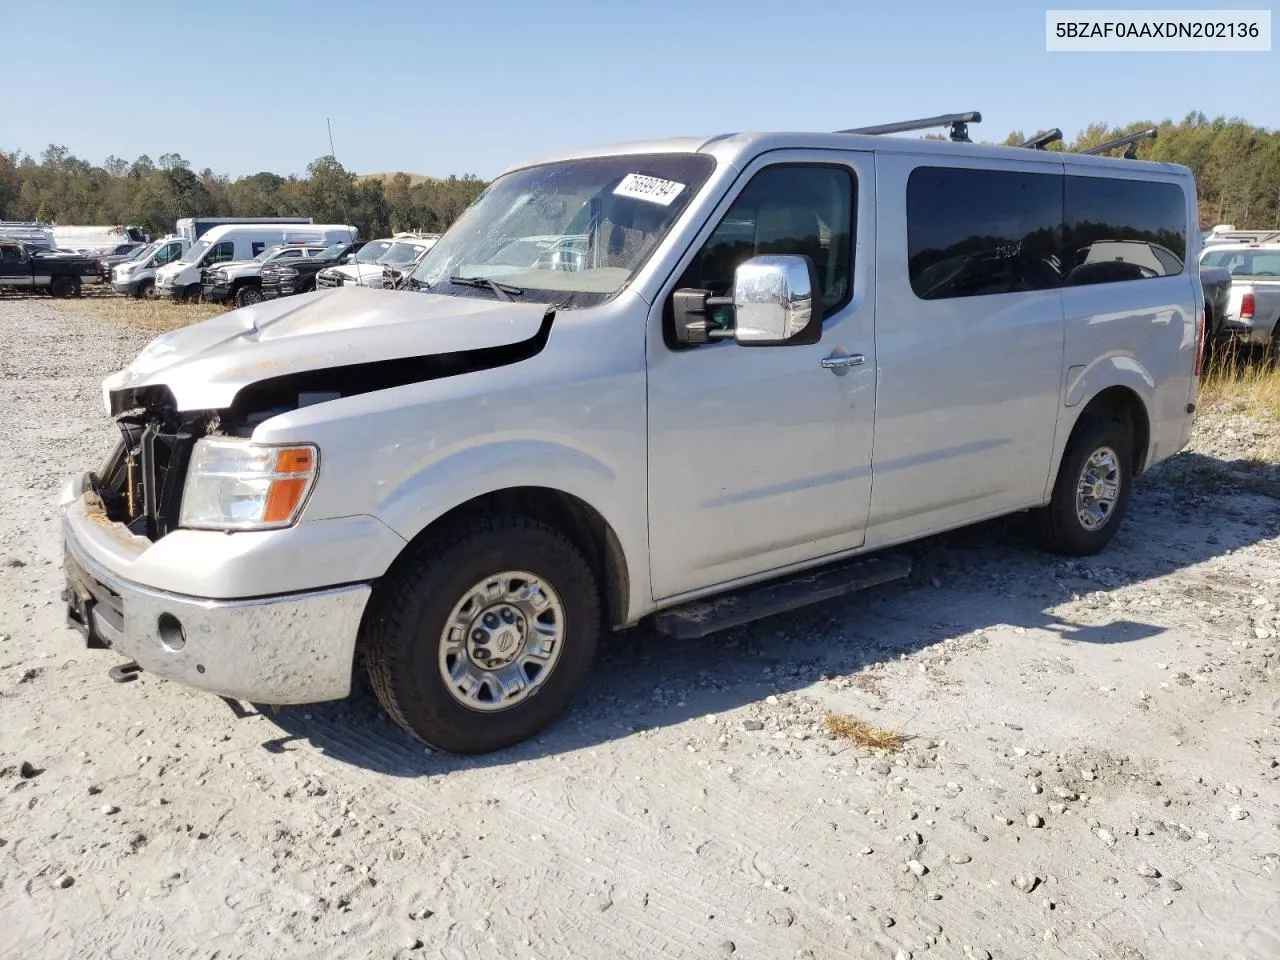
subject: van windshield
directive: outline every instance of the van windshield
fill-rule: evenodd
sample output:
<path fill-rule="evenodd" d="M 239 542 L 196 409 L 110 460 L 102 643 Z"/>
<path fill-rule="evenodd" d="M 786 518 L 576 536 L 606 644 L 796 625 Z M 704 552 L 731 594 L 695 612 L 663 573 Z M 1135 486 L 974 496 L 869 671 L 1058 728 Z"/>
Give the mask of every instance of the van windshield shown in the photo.
<path fill-rule="evenodd" d="M 209 247 L 210 243 L 208 240 L 202 239 L 195 242 L 186 253 L 175 262 L 182 263 L 196 263 Z"/>
<path fill-rule="evenodd" d="M 142 261 L 151 257 L 163 245 L 163 241 L 155 241 L 145 245 L 129 256 L 126 262 Z"/>
<path fill-rule="evenodd" d="M 485 285 L 452 283 L 450 278 L 492 280 L 521 289 L 523 298 L 557 303 L 561 307 L 585 307 L 609 300 L 633 278 L 710 175 L 715 161 L 705 154 L 653 154 L 579 159 L 545 164 L 514 171 L 493 181 L 428 253 L 411 277 L 421 289 L 458 296 L 493 296 Z"/>

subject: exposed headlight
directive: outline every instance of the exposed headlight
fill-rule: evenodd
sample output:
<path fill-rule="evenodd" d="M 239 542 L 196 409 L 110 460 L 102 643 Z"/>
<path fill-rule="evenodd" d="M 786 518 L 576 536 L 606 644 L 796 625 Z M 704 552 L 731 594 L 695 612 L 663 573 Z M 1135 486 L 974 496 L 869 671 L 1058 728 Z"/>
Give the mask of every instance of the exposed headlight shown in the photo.
<path fill-rule="evenodd" d="M 206 437 L 195 442 L 185 483 L 180 516 L 180 526 L 201 529 L 238 530 L 259 530 L 286 527 L 296 522 L 313 484 L 318 470 L 318 449 L 314 445 L 268 446 L 237 438 Z"/>

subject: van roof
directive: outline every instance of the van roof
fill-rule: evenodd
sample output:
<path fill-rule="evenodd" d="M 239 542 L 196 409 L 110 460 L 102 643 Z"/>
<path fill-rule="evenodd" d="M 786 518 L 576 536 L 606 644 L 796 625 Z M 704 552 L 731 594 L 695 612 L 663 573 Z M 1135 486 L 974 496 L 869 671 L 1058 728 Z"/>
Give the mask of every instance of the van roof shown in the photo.
<path fill-rule="evenodd" d="M 355 226 L 347 224 L 325 224 L 303 223 L 293 224 L 234 223 L 216 225 L 198 239 L 212 243 L 225 238 L 230 234 L 245 235 L 258 235 L 267 234 L 274 235 L 299 234 L 299 241 L 304 242 L 312 236 L 318 236 L 318 240 L 324 240 L 324 234 L 331 232 L 345 231 L 354 239 L 359 232 Z"/>
<path fill-rule="evenodd" d="M 633 154 L 700 153 L 712 155 L 720 162 L 740 165 L 763 153 L 785 149 L 803 149 L 882 152 L 1042 163 L 1081 170 L 1098 169 L 1169 174 L 1191 177 L 1190 169 L 1178 164 L 1056 151 L 885 135 L 809 132 L 737 132 L 705 137 L 682 137 L 617 143 L 562 152 L 510 167 L 504 173 L 544 163 L 564 160 Z"/>

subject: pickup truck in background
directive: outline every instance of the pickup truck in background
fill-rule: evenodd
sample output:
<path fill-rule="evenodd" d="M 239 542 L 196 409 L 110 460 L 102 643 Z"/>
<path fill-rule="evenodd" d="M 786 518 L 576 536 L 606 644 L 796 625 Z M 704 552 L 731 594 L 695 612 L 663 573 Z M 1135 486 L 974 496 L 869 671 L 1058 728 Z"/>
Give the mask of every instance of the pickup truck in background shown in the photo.
<path fill-rule="evenodd" d="M 1262 244 L 1217 244 L 1205 250 L 1200 261 L 1202 273 L 1207 268 L 1218 268 L 1227 270 L 1231 278 L 1229 297 L 1221 322 L 1222 335 L 1226 340 L 1243 345 L 1267 348 L 1272 362 L 1280 362 L 1280 243 Z"/>
<path fill-rule="evenodd" d="M 83 283 L 92 283 L 98 279 L 97 257 L 57 254 L 18 240 L 0 239 L 0 288 L 17 292 L 44 291 L 56 297 L 75 297 L 80 295 Z"/>
<path fill-rule="evenodd" d="M 268 263 L 263 266 L 261 278 L 261 292 L 264 299 L 270 299 L 315 291 L 317 274 L 323 269 L 351 262 L 369 242 L 364 240 L 356 240 L 348 243 L 333 244 L 316 256 L 293 260 L 288 263 Z M 376 256 L 381 252 L 376 248 L 370 251 Z"/>
<path fill-rule="evenodd" d="M 201 285 L 201 297 L 208 302 L 234 302 L 235 306 L 240 307 L 263 301 L 262 282 L 262 273 L 266 265 L 295 264 L 318 255 L 328 248 L 318 244 L 281 244 L 264 251 L 253 259 L 221 263 L 202 272 Z"/>

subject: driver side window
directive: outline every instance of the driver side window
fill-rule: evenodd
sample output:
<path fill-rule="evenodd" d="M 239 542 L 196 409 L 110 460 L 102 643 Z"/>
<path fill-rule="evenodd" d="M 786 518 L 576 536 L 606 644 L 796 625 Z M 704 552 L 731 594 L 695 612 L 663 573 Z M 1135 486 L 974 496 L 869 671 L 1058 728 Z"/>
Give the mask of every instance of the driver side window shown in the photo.
<path fill-rule="evenodd" d="M 841 166 L 789 165 L 766 168 L 752 177 L 683 274 L 677 286 L 707 290 L 718 296 L 730 294 L 736 267 L 754 256 L 787 254 L 809 256 L 816 266 L 825 313 L 843 306 L 850 296 L 855 182 L 851 171 Z"/>
<path fill-rule="evenodd" d="M 212 247 L 206 256 L 203 262 L 205 266 L 207 266 L 229 261 L 233 259 L 234 246 L 233 241 L 221 241 Z"/>

